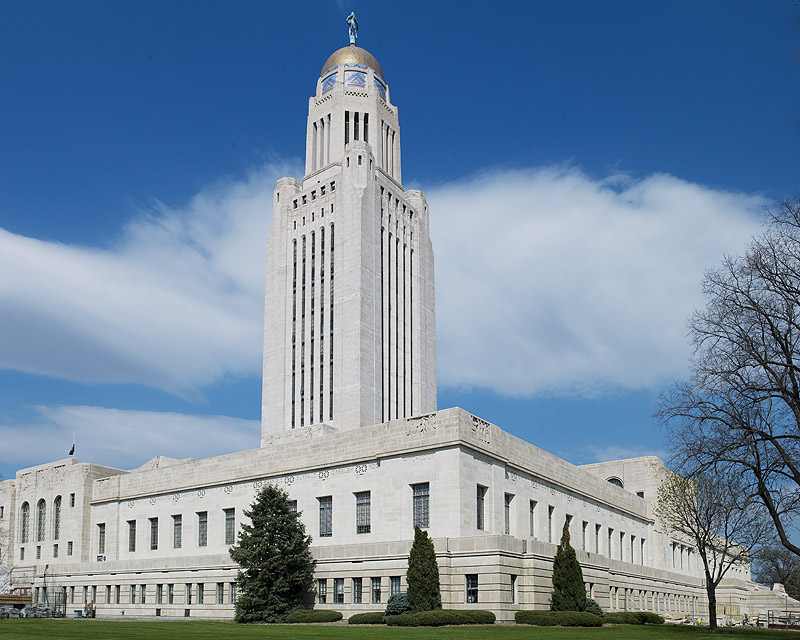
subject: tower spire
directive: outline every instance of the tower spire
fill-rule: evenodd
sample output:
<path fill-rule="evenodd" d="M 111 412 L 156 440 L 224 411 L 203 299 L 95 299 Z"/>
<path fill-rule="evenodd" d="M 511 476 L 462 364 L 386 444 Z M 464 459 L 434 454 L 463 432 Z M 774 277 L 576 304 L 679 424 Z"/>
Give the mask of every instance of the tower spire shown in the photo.
<path fill-rule="evenodd" d="M 355 46 L 358 35 L 358 22 L 354 12 L 351 12 L 346 19 L 349 29 L 349 40 L 351 46 Z"/>

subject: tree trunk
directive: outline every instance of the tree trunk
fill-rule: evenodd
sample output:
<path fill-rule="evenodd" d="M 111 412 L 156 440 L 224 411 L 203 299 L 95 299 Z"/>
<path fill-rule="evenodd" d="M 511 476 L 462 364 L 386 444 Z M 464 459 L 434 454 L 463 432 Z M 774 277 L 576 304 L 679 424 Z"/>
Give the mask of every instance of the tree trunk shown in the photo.
<path fill-rule="evenodd" d="M 708 603 L 709 619 L 709 626 L 711 631 L 714 632 L 718 630 L 717 624 L 716 605 L 716 586 L 707 573 L 706 576 L 706 587 Z"/>

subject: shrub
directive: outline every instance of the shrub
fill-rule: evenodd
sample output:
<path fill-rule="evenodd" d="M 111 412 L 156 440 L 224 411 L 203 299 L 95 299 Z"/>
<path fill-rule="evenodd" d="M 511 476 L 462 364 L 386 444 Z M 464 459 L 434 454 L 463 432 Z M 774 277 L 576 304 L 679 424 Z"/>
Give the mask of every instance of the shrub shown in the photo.
<path fill-rule="evenodd" d="M 437 609 L 441 609 L 441 602 L 439 572 L 433 543 L 426 532 L 415 526 L 415 534 L 409 557 L 407 575 L 408 590 L 407 595 L 413 611 L 417 612 Z"/>
<path fill-rule="evenodd" d="M 481 610 L 458 610 L 439 609 L 435 610 L 386 617 L 386 623 L 391 626 L 401 626 L 405 627 L 459 625 L 479 624 L 483 625 L 494 624 L 496 617 L 492 612 Z"/>
<path fill-rule="evenodd" d="M 342 619 L 343 615 L 339 611 L 325 610 L 297 609 L 287 614 L 283 621 L 290 624 L 297 623 L 319 623 L 334 622 Z"/>
<path fill-rule="evenodd" d="M 636 612 L 636 614 L 640 619 L 642 624 L 655 624 L 660 625 L 666 623 L 663 617 L 655 613 L 649 612 Z"/>
<path fill-rule="evenodd" d="M 586 607 L 586 592 L 581 567 L 577 559 L 575 550 L 570 543 L 570 535 L 568 523 L 564 522 L 561 540 L 553 560 L 551 608 L 555 611 L 570 611 L 583 612 Z"/>
<path fill-rule="evenodd" d="M 515 615 L 515 621 L 519 624 L 526 624 L 538 626 L 588 627 L 599 627 L 604 623 L 602 618 L 594 614 L 586 612 L 564 611 L 518 611 Z"/>
<path fill-rule="evenodd" d="M 603 612 L 601 608 L 597 602 L 593 599 L 587 597 L 585 611 L 601 617 L 603 616 Z"/>
<path fill-rule="evenodd" d="M 612 624 L 629 624 L 634 625 L 645 624 L 634 612 L 611 612 L 605 614 L 603 618 L 604 622 Z"/>
<path fill-rule="evenodd" d="M 406 614 L 411 612 L 412 608 L 406 593 L 398 593 L 391 596 L 388 601 L 386 609 L 384 614 L 385 616 Z"/>
<path fill-rule="evenodd" d="M 348 624 L 384 624 L 384 612 L 367 612 L 363 613 L 355 614 L 348 619 Z"/>

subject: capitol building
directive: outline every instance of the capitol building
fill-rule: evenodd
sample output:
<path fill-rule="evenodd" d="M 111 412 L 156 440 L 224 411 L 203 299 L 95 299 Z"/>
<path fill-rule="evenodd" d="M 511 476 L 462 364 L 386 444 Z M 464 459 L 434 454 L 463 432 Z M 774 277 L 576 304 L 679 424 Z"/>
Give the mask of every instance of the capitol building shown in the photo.
<path fill-rule="evenodd" d="M 304 178 L 280 178 L 275 189 L 266 271 L 261 445 L 257 449 L 205 459 L 173 459 L 158 455 L 138 469 L 123 470 L 69 458 L 19 470 L 14 478 L 0 482 L 0 532 L 6 531 L 12 589 L 31 589 L 35 600 L 66 599 L 68 612 L 93 602 L 98 614 L 231 619 L 235 612 L 237 567 L 228 554 L 257 491 L 268 482 L 286 489 L 313 540 L 315 607 L 353 613 L 383 610 L 390 595 L 407 590 L 405 575 L 415 525 L 424 528 L 433 540 L 440 571 L 442 604 L 445 608 L 490 610 L 506 622 L 520 609 L 549 609 L 552 563 L 564 522 L 568 523 L 589 594 L 605 611 L 648 610 L 675 617 L 707 615 L 702 563 L 689 542 L 666 531 L 654 514 L 654 501 L 667 469 L 657 457 L 646 457 L 575 466 L 460 408 L 437 409 L 434 253 L 429 234 L 430 211 L 423 192 L 402 187 L 399 111 L 390 92 L 389 78 L 373 55 L 353 43 L 334 52 L 323 65 L 308 107 Z M 718 611 L 736 615 L 784 605 L 784 596 L 752 582 L 748 566 L 734 566 L 717 591 Z"/>

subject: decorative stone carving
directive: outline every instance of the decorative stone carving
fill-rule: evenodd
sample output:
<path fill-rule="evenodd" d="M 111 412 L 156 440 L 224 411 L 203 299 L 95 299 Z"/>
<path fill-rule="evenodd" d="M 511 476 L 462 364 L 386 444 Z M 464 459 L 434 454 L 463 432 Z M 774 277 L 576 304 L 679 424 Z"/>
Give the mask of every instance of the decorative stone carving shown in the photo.
<path fill-rule="evenodd" d="M 328 479 L 331 473 L 327 470 L 322 470 L 318 472 L 318 478 L 320 481 L 324 481 Z"/>
<path fill-rule="evenodd" d="M 435 420 L 435 414 L 430 414 L 415 418 L 407 419 L 406 430 L 405 432 L 407 437 L 418 436 L 427 437 L 435 435 L 437 430 L 437 426 Z"/>
<path fill-rule="evenodd" d="M 490 434 L 490 427 L 489 423 L 475 416 L 472 416 L 472 435 L 478 440 L 487 444 L 491 443 Z"/>
<path fill-rule="evenodd" d="M 228 495 L 232 493 L 234 489 L 232 485 L 228 485 L 223 488 L 223 492 Z"/>
<path fill-rule="evenodd" d="M 206 489 L 201 489 L 197 490 L 197 497 L 202 499 L 206 494 Z"/>

